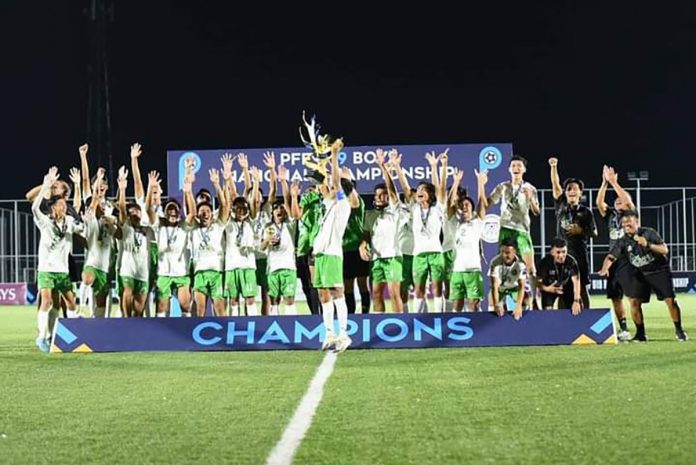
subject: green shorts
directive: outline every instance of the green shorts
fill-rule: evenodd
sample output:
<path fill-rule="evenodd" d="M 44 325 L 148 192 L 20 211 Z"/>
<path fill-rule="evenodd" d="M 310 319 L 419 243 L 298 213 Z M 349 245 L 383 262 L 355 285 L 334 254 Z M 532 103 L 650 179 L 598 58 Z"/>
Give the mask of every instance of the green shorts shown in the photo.
<path fill-rule="evenodd" d="M 238 298 L 240 295 L 245 298 L 255 297 L 257 292 L 256 271 L 253 269 L 238 269 L 225 271 L 224 290 L 224 296 L 227 298 Z"/>
<path fill-rule="evenodd" d="M 202 270 L 194 273 L 194 290 L 214 299 L 223 299 L 223 273 L 219 271 L 209 270 Z"/>
<path fill-rule="evenodd" d="M 296 270 L 284 269 L 280 269 L 272 272 L 268 275 L 268 295 L 271 297 L 295 297 L 297 285 L 297 274 Z"/>
<path fill-rule="evenodd" d="M 74 286 L 70 278 L 69 273 L 53 272 L 48 272 L 38 271 L 37 281 L 38 289 L 50 289 L 64 294 L 68 292 L 74 293 Z"/>
<path fill-rule="evenodd" d="M 191 280 L 189 276 L 171 277 L 173 276 L 159 276 L 157 279 L 156 284 L 158 292 L 158 296 L 159 300 L 166 300 L 172 297 L 172 288 L 178 289 L 182 287 L 190 287 Z"/>
<path fill-rule="evenodd" d="M 531 236 L 529 233 L 510 229 L 506 228 L 501 228 L 499 235 L 499 243 L 502 243 L 503 239 L 511 238 L 516 241 L 517 247 L 517 252 L 520 256 L 532 254 L 534 253 L 533 245 Z"/>
<path fill-rule="evenodd" d="M 414 283 L 413 280 L 413 255 L 404 255 L 401 257 L 402 261 L 402 277 L 401 286 L 408 290 Z"/>
<path fill-rule="evenodd" d="M 442 282 L 446 278 L 445 273 L 445 266 L 443 253 L 438 252 L 425 252 L 415 256 L 413 262 L 413 279 L 415 285 L 425 284 L 429 274 L 432 281 L 438 281 Z"/>
<path fill-rule="evenodd" d="M 373 284 L 388 283 L 400 283 L 402 280 L 403 267 L 402 269 L 402 257 L 392 257 L 390 258 L 382 258 L 372 261 L 370 276 Z"/>
<path fill-rule="evenodd" d="M 121 283 L 121 290 L 125 290 L 127 288 L 131 289 L 133 295 L 143 295 L 148 293 L 148 282 L 129 277 L 120 277 Z"/>
<path fill-rule="evenodd" d="M 110 285 L 108 278 L 107 273 L 94 267 L 90 266 L 85 266 L 83 269 L 83 273 L 87 273 L 91 274 L 94 278 L 93 282 L 91 286 L 95 296 L 102 296 L 106 295 L 109 291 Z"/>
<path fill-rule="evenodd" d="M 445 278 L 448 282 L 451 280 L 454 261 L 454 250 L 451 250 L 443 252 L 445 272 Z"/>
<path fill-rule="evenodd" d="M 343 287 L 343 261 L 342 257 L 330 255 L 318 254 L 315 258 L 315 271 L 313 283 L 313 286 L 318 289 L 339 288 Z"/>
<path fill-rule="evenodd" d="M 257 258 L 256 261 L 256 273 L 255 271 L 256 281 L 257 285 L 265 288 L 268 286 L 267 263 L 267 258 Z"/>
<path fill-rule="evenodd" d="M 452 275 L 450 283 L 450 292 L 449 297 L 451 300 L 460 299 L 482 299 L 484 295 L 484 289 L 483 276 L 481 271 L 476 271 L 460 272 L 454 271 Z"/>

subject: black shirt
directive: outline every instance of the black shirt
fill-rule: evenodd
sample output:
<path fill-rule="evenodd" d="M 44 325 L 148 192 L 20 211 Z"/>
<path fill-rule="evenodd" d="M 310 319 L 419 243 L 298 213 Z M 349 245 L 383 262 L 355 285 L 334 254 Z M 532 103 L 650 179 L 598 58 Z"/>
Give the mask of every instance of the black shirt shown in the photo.
<path fill-rule="evenodd" d="M 537 279 L 541 279 L 544 285 L 549 285 L 556 283 L 561 286 L 572 285 L 571 276 L 579 276 L 579 270 L 577 262 L 574 257 L 567 255 L 565 261 L 562 263 L 556 263 L 553 256 L 549 254 L 544 257 L 540 262 L 537 268 Z"/>
<path fill-rule="evenodd" d="M 564 238 L 568 243 L 568 248 L 569 254 L 579 259 L 586 259 L 587 253 L 587 240 L 588 238 L 597 236 L 597 229 L 593 213 L 589 208 L 583 205 L 579 205 L 575 207 L 569 205 L 563 193 L 558 199 L 554 199 L 554 206 L 556 215 L 557 229 L 557 235 Z M 570 234 L 565 230 L 573 224 L 576 224 L 582 228 L 581 234 Z"/>
<path fill-rule="evenodd" d="M 659 271 L 665 269 L 669 269 L 669 263 L 666 256 L 654 253 L 647 247 L 643 247 L 638 244 L 634 238 L 636 236 L 641 236 L 646 238 L 649 244 L 664 244 L 664 241 L 654 229 L 647 227 L 639 227 L 636 232 L 635 236 L 630 236 L 626 234 L 615 242 L 609 253 L 617 258 L 625 255 L 633 266 L 644 273 Z"/>

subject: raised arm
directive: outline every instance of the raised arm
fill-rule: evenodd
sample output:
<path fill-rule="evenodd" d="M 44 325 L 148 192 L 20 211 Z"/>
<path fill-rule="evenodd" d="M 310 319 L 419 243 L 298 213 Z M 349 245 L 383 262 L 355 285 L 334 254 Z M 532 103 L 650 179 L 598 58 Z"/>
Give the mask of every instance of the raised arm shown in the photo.
<path fill-rule="evenodd" d="M 557 167 L 558 161 L 556 157 L 551 157 L 548 161 L 550 168 L 550 175 L 552 186 L 552 194 L 554 199 L 560 198 L 563 193 L 563 190 L 561 185 Z"/>
<path fill-rule="evenodd" d="M 386 185 L 390 204 L 394 205 L 394 204 L 398 203 L 398 193 L 397 193 L 392 179 L 388 169 L 385 164 L 385 160 L 384 151 L 380 148 L 376 148 L 376 159 L 381 171 L 384 180 Z M 397 155 L 396 150 L 392 149 L 389 154 L 394 153 L 394 155 Z"/>
<path fill-rule="evenodd" d="M 273 205 L 276 198 L 276 168 L 275 157 L 274 152 L 265 152 L 264 155 L 264 164 L 269 171 L 269 179 L 268 204 Z"/>
<path fill-rule="evenodd" d="M 130 151 L 131 161 L 131 166 L 134 184 L 134 194 L 136 199 L 143 199 L 145 194 L 140 171 L 139 166 L 139 158 L 142 153 L 142 149 L 140 143 L 134 143 L 131 147 Z"/>
<path fill-rule="evenodd" d="M 252 182 L 251 177 L 249 170 L 248 158 L 244 153 L 240 153 L 236 156 L 239 165 L 242 169 L 244 189 L 243 187 L 243 196 L 247 197 L 250 191 Z"/>
<path fill-rule="evenodd" d="M 256 200 L 255 199 L 260 195 L 259 188 L 261 177 L 261 172 L 256 166 L 252 166 L 250 170 L 252 179 L 252 189 L 251 194 L 249 199 L 250 209 L 250 214 L 251 218 L 256 218 L 257 214 L 259 213 Z"/>
<path fill-rule="evenodd" d="M 218 218 L 222 223 L 226 223 L 229 219 L 230 205 L 226 198 L 222 187 L 220 183 L 219 173 L 217 169 L 210 169 L 209 173 L 211 184 L 214 186 L 220 207 L 218 214 Z"/>
<path fill-rule="evenodd" d="M 117 201 L 119 212 L 119 225 L 123 225 L 127 221 L 126 200 L 126 195 L 127 181 L 128 171 L 124 166 L 120 166 L 118 174 L 118 194 Z"/>
<path fill-rule="evenodd" d="M 38 190 L 32 201 L 32 210 L 33 214 L 39 218 L 45 218 L 46 216 L 40 209 L 41 204 L 45 193 L 50 191 L 52 184 L 56 182 L 59 177 L 58 171 L 57 167 L 54 166 L 49 169 L 47 173 L 44 177 L 43 182 L 39 187 L 38 185 Z"/>
<path fill-rule="evenodd" d="M 87 158 L 88 149 L 88 145 L 86 143 L 79 147 L 79 151 L 81 163 L 81 172 L 82 192 L 85 199 L 92 195 L 90 175 L 89 166 Z"/>
<path fill-rule="evenodd" d="M 233 162 L 235 158 L 229 153 L 225 153 L 221 158 L 222 166 L 222 175 L 224 182 L 223 190 L 229 205 L 232 201 L 232 200 L 238 196 L 236 185 L 235 181 L 233 180 L 232 171 Z"/>
<path fill-rule="evenodd" d="M 459 169 L 455 169 L 453 177 L 453 183 L 448 196 L 447 215 L 449 219 L 456 213 L 459 197 L 459 188 L 461 181 L 463 177 L 463 171 Z"/>
<path fill-rule="evenodd" d="M 359 208 L 360 206 L 360 197 L 356 188 L 354 188 L 348 197 L 349 202 L 352 209 Z M 354 177 L 352 171 L 348 167 L 344 166 L 341 169 L 341 177 L 348 180 L 352 182 L 355 187 L 354 181 Z"/>
<path fill-rule="evenodd" d="M 80 171 L 75 167 L 71 168 L 69 177 L 73 185 L 73 207 L 76 212 L 80 212 L 82 205 L 81 180 Z"/>
<path fill-rule="evenodd" d="M 281 190 L 283 198 L 284 207 L 289 216 L 291 216 L 291 212 L 290 189 L 288 183 L 289 173 L 286 167 L 281 164 L 278 168 L 278 177 L 280 181 L 281 185 Z"/>
<path fill-rule="evenodd" d="M 596 199 L 596 204 L 598 211 L 602 217 L 606 216 L 609 207 L 605 202 L 608 183 L 604 174 L 608 168 L 605 164 L 603 168 L 603 173 L 602 182 L 598 191 Z"/>
<path fill-rule="evenodd" d="M 438 158 L 441 164 L 441 169 L 438 184 L 435 184 L 437 201 L 442 204 L 446 204 L 447 200 L 446 183 L 447 185 L 447 171 L 448 155 L 449 147 L 444 152 L 440 154 Z"/>
<path fill-rule="evenodd" d="M 483 219 L 485 217 L 488 204 L 485 189 L 486 185 L 488 181 L 488 171 L 486 170 L 479 172 L 475 170 L 475 175 L 477 179 L 477 210 L 479 218 Z"/>
<path fill-rule="evenodd" d="M 407 178 L 401 167 L 401 163 L 402 155 L 397 153 L 395 149 L 390 152 L 390 157 L 389 164 L 393 167 L 396 172 L 398 178 L 404 192 L 404 197 L 407 202 L 410 202 L 413 197 L 413 193 L 410 186 Z"/>
<path fill-rule="evenodd" d="M 184 196 L 184 200 L 186 207 L 186 223 L 191 227 L 194 223 L 196 215 L 196 206 L 195 199 L 193 195 L 193 184 L 195 180 L 195 176 L 192 171 L 187 169 L 187 172 L 186 172 L 182 189 Z"/>
<path fill-rule="evenodd" d="M 290 190 L 291 203 L 291 207 L 289 211 L 291 216 L 295 219 L 298 220 L 302 217 L 302 212 L 300 208 L 298 199 L 301 193 L 301 189 L 299 179 L 292 182 Z"/>
<path fill-rule="evenodd" d="M 339 192 L 341 190 L 340 179 L 340 169 L 338 161 L 338 153 L 343 147 L 343 141 L 339 138 L 334 141 L 331 147 L 331 164 L 332 168 L 331 177 L 331 181 L 335 192 Z"/>
<path fill-rule="evenodd" d="M 618 180 L 618 176 L 613 167 L 606 167 L 605 173 L 605 177 L 607 181 L 612 187 L 616 193 L 616 194 L 622 201 L 626 205 L 626 209 L 633 210 L 635 209 L 635 205 L 632 201 L 630 194 L 619 185 Z"/>
<path fill-rule="evenodd" d="M 94 214 L 96 214 L 97 206 L 103 201 L 104 193 L 100 187 L 105 173 L 103 168 L 99 168 L 96 175 L 94 184 L 91 189 L 92 193 L 90 204 L 88 208 Z"/>
<path fill-rule="evenodd" d="M 160 182 L 161 182 L 159 173 L 156 171 L 151 171 L 148 176 L 148 189 L 145 204 L 147 212 L 146 211 L 150 225 L 155 225 L 157 220 L 156 209 L 157 208 L 153 208 L 155 202 L 154 200 L 156 196 L 156 190 L 160 189 Z"/>

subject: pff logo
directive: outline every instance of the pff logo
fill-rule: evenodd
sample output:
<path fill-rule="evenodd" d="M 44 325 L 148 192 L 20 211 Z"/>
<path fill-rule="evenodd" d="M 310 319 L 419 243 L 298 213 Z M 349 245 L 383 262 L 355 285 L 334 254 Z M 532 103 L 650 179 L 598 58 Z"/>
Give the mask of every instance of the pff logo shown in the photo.
<path fill-rule="evenodd" d="M 502 154 L 498 148 L 493 146 L 488 146 L 483 148 L 480 152 L 479 157 L 479 171 L 488 170 L 492 170 L 498 167 L 502 162 Z"/>
<path fill-rule="evenodd" d="M 487 214 L 484 219 L 483 226 L 482 238 L 484 242 L 493 244 L 497 244 L 499 236 L 500 230 L 500 219 L 499 215 L 495 214 Z"/>
<path fill-rule="evenodd" d="M 196 152 L 188 151 L 181 154 L 179 158 L 178 165 L 178 189 L 182 190 L 184 181 L 186 165 L 186 159 L 192 159 L 194 163 L 193 168 L 193 172 L 195 173 L 199 171 L 201 167 L 201 158 Z"/>

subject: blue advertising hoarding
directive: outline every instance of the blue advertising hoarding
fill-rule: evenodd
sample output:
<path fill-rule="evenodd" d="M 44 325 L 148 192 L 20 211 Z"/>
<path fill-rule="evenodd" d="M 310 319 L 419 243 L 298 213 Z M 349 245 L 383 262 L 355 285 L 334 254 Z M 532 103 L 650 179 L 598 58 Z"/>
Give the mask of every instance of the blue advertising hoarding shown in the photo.
<path fill-rule="evenodd" d="M 324 339 L 325 333 L 321 317 L 314 315 L 300 316 L 231 317 L 223 318 L 84 319 L 58 319 L 50 351 L 57 353 L 77 352 L 176 351 L 317 350 Z M 426 314 L 358 314 L 349 316 L 348 332 L 353 340 L 353 349 L 366 349 L 554 345 L 591 344 L 615 344 L 617 339 L 610 309 L 584 310 L 580 315 L 573 316 L 570 310 L 536 311 L 525 312 L 523 318 L 516 320 L 510 315 L 499 317 L 490 312 Z"/>

